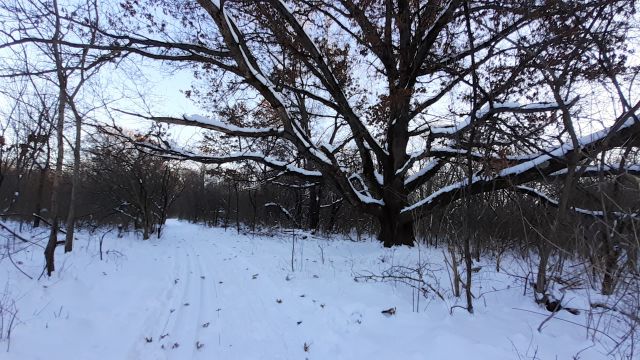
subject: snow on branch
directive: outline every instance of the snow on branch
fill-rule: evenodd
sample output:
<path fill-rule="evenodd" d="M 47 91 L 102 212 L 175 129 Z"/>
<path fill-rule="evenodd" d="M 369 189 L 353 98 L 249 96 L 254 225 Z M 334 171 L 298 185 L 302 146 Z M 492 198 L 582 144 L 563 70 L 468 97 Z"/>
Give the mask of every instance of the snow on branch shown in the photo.
<path fill-rule="evenodd" d="M 434 200 L 443 195 L 449 193 L 453 193 L 461 190 L 469 183 L 466 179 L 444 187 L 434 192 L 427 197 L 401 210 L 401 213 L 410 213 L 434 202 Z M 478 177 L 474 176 L 472 181 L 478 179 Z"/>
<path fill-rule="evenodd" d="M 384 201 L 380 199 L 376 199 L 372 197 L 362 193 L 354 189 L 353 190 L 354 192 L 360 201 L 365 204 L 370 205 L 377 205 L 384 206 Z"/>
<path fill-rule="evenodd" d="M 619 175 L 627 173 L 634 175 L 640 175 L 640 164 L 631 164 L 627 165 L 615 164 L 607 164 L 602 166 L 598 165 L 585 166 L 581 166 L 577 167 L 576 172 L 583 177 L 593 176 L 597 176 L 601 174 L 610 175 Z M 551 178 L 557 176 L 560 177 L 565 175 L 568 173 L 568 169 L 563 169 L 550 174 Z"/>
<path fill-rule="evenodd" d="M 510 113 L 519 113 L 523 114 L 534 113 L 559 110 L 559 107 L 557 103 L 545 102 L 522 105 L 515 102 L 506 102 L 504 103 L 497 103 L 492 105 L 488 105 L 475 112 L 475 116 L 469 115 L 462 121 L 452 125 L 440 127 L 435 127 L 431 129 L 431 134 L 436 137 L 450 137 L 466 129 L 470 126 L 473 119 L 482 120 L 496 114 L 509 112 Z M 571 106 L 577 99 L 570 103 Z"/>
<path fill-rule="evenodd" d="M 353 173 L 348 179 L 349 184 L 351 188 L 355 194 L 362 203 L 369 204 L 374 204 L 384 206 L 384 201 L 380 199 L 375 199 L 371 194 L 366 184 L 362 178 L 359 174 Z M 354 178 L 359 183 L 362 188 L 361 190 L 357 190 L 354 185 Z"/>
<path fill-rule="evenodd" d="M 559 202 L 546 194 L 536 189 L 530 187 L 524 186 L 518 186 L 514 187 L 515 192 L 516 191 L 536 198 L 554 207 L 558 207 Z M 569 207 L 569 209 L 579 214 L 595 217 L 601 218 L 605 216 L 605 212 L 597 210 L 592 210 L 581 208 L 573 207 Z M 618 218 L 637 218 L 639 214 L 635 213 L 629 213 L 619 212 L 609 212 L 608 215 Z"/>
<path fill-rule="evenodd" d="M 331 207 L 340 203 L 344 201 L 344 198 L 340 198 L 336 200 L 331 202 L 331 203 L 323 205 L 320 205 L 320 208 L 326 208 Z"/>
<path fill-rule="evenodd" d="M 319 182 L 310 182 L 302 184 L 293 184 L 285 183 L 277 181 L 271 181 L 272 184 L 284 187 L 291 188 L 302 189 L 306 189 L 311 188 L 320 184 Z"/>
<path fill-rule="evenodd" d="M 222 132 L 226 134 L 238 136 L 260 137 L 263 136 L 280 136 L 284 134 L 284 130 L 275 128 L 252 128 L 240 127 L 230 124 L 224 123 L 220 121 L 197 115 L 185 115 L 183 117 L 186 122 L 196 123 L 196 126 L 204 125 L 208 128 Z"/>
<path fill-rule="evenodd" d="M 566 168 L 566 159 L 569 154 L 577 152 L 580 160 L 594 155 L 605 150 L 622 146 L 640 146 L 636 139 L 640 131 L 640 122 L 635 121 L 634 113 L 640 106 L 640 102 L 632 109 L 618 118 L 612 127 L 579 138 L 580 149 L 574 149 L 572 144 L 568 143 L 562 144 L 529 160 L 516 165 L 505 168 L 495 175 L 479 174 L 441 188 L 429 196 L 416 202 L 412 205 L 406 207 L 400 212 L 406 216 L 411 216 L 411 212 L 431 208 L 454 201 L 465 195 L 471 195 L 508 188 L 528 182 L 539 180 L 549 175 Z"/>
<path fill-rule="evenodd" d="M 415 184 L 421 184 L 423 179 L 427 177 L 431 174 L 439 169 L 443 164 L 440 159 L 436 159 L 431 161 L 414 174 L 405 179 L 405 186 L 411 189 L 414 188 Z"/>
<path fill-rule="evenodd" d="M 284 129 L 268 128 L 250 128 L 240 127 L 222 122 L 214 119 L 210 119 L 199 115 L 184 115 L 183 118 L 147 116 L 120 110 L 116 111 L 129 115 L 157 122 L 189 126 L 193 126 L 205 129 L 217 131 L 229 135 L 247 137 L 265 137 L 272 136 L 276 137 L 284 135 Z"/>
<path fill-rule="evenodd" d="M 237 152 L 226 155 L 216 156 L 204 154 L 199 154 L 182 149 L 172 148 L 166 148 L 145 142 L 136 142 L 136 145 L 157 153 L 161 156 L 178 160 L 190 160 L 202 163 L 211 164 L 222 164 L 243 161 L 253 161 L 267 166 L 272 169 L 281 171 L 289 175 L 294 175 L 305 178 L 317 179 L 322 178 L 322 173 L 318 171 L 305 169 L 295 166 L 290 163 L 267 156 L 260 152 Z"/>
<path fill-rule="evenodd" d="M 272 207 L 277 209 L 283 214 L 284 214 L 287 219 L 293 222 L 297 225 L 298 225 L 291 213 L 283 206 L 279 204 L 271 202 L 269 203 L 265 203 L 265 208 L 269 208 Z"/>
<path fill-rule="evenodd" d="M 514 166 L 503 169 L 500 173 L 500 176 L 515 175 L 534 168 L 539 167 L 543 168 L 547 167 L 548 163 L 556 159 L 564 158 L 570 151 L 581 149 L 575 149 L 571 143 L 567 142 L 530 160 Z M 611 132 L 611 128 L 608 128 L 595 132 L 579 138 L 578 141 L 579 145 L 585 149 L 590 147 L 593 148 L 598 146 L 603 140 L 624 130 L 633 126 L 637 128 L 639 127 L 640 123 L 636 123 L 632 117 L 630 117 L 620 125 L 617 131 Z M 634 130 L 632 132 L 638 132 L 638 128 Z"/>

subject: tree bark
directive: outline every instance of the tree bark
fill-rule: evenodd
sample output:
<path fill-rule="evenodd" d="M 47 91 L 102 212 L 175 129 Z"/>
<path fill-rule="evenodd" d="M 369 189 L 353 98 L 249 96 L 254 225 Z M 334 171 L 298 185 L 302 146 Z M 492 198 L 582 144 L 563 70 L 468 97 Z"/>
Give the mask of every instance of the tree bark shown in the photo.
<path fill-rule="evenodd" d="M 540 294 L 544 294 L 546 291 L 546 273 L 550 252 L 548 245 L 544 243 L 545 239 L 540 239 L 541 243 L 539 246 L 539 259 L 537 275 L 535 286 L 536 293 Z"/>
<path fill-rule="evenodd" d="M 51 276 L 52 272 L 55 271 L 54 258 L 55 249 L 57 245 L 57 238 L 59 222 L 59 208 L 60 186 L 62 175 L 64 155 L 64 138 L 63 140 L 67 80 L 61 57 L 61 54 L 59 42 L 61 38 L 61 30 L 60 19 L 57 0 L 53 0 L 53 5 L 56 16 L 55 25 L 54 42 L 52 49 L 56 65 L 57 74 L 59 89 L 59 97 L 58 101 L 56 134 L 57 136 L 57 157 L 52 189 L 52 194 L 50 207 L 51 225 L 51 230 L 48 242 L 45 248 L 44 253 L 47 275 Z"/>
<path fill-rule="evenodd" d="M 143 216 L 143 240 L 148 240 L 150 237 L 150 220 L 149 209 L 145 208 Z"/>
<path fill-rule="evenodd" d="M 235 200 L 236 204 L 235 203 L 236 211 L 236 225 L 237 233 L 240 234 L 240 217 L 239 198 L 240 198 L 239 191 L 239 186 L 237 181 L 234 181 Z"/>
<path fill-rule="evenodd" d="M 615 289 L 617 283 L 618 265 L 618 260 L 620 253 L 618 249 L 614 246 L 607 246 L 606 250 L 604 276 L 602 282 L 602 295 L 612 295 Z"/>
<path fill-rule="evenodd" d="M 308 226 L 310 230 L 317 230 L 319 225 L 320 219 L 320 200 L 322 188 L 320 184 L 311 187 L 310 190 L 309 220 Z"/>
<path fill-rule="evenodd" d="M 40 220 L 42 208 L 42 199 L 44 188 L 45 183 L 47 179 L 48 165 L 40 170 L 40 174 L 35 203 L 34 214 L 35 214 L 34 218 L 33 227 L 38 228 L 40 224 Z"/>
<path fill-rule="evenodd" d="M 73 151 L 74 159 L 71 193 L 69 207 L 66 224 L 65 253 L 73 251 L 73 242 L 76 217 L 75 212 L 76 208 L 77 196 L 80 178 L 80 163 L 81 133 L 82 119 L 77 113 L 75 119 L 76 132 L 75 133 L 75 143 Z"/>
<path fill-rule="evenodd" d="M 414 239 L 413 222 L 400 222 L 399 217 L 399 213 L 393 214 L 388 212 L 387 215 L 379 218 L 380 226 L 380 232 L 378 238 L 383 243 L 384 247 L 389 247 L 401 245 L 413 246 L 415 238 Z"/>

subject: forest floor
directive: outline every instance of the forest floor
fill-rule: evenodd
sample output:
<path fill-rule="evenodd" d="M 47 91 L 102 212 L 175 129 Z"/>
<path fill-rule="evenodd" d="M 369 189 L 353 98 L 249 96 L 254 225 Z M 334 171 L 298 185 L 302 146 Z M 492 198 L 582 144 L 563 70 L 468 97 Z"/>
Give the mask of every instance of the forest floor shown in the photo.
<path fill-rule="evenodd" d="M 10 340 L 0 340 L 0 358 L 8 360 L 55 359 L 478 359 L 570 359 L 577 354 L 579 359 L 606 359 L 606 348 L 588 339 L 584 314 L 574 316 L 563 310 L 545 324 L 541 332 L 536 330 L 550 313 L 534 303 L 521 278 L 496 271 L 495 262 L 487 260 L 476 265 L 482 268 L 474 276 L 475 313 L 471 315 L 455 305 L 464 305 L 463 298 L 453 297 L 442 249 L 424 248 L 385 249 L 376 241 L 353 242 L 297 233 L 292 265 L 292 232 L 269 235 L 238 234 L 234 229 L 208 228 L 170 219 L 161 239 L 142 240 L 133 234 L 119 239 L 111 232 L 104 237 L 102 261 L 99 254 L 100 231 L 93 235 L 80 233 L 72 254 L 57 253 L 57 270 L 51 278 L 36 280 L 42 269 L 42 250 L 32 246 L 11 256 L 17 267 L 35 279 L 30 281 L 3 255 L 0 263 L 0 295 L 5 307 L 14 300 L 17 314 Z M 403 282 L 353 280 L 360 275 L 399 274 L 419 264 L 423 262 L 426 296 L 418 296 L 415 289 Z M 586 300 L 572 293 L 564 301 L 577 308 L 584 307 Z M 527 272 L 515 260 L 504 265 L 514 273 Z M 387 316 L 380 311 L 395 307 L 395 314 Z M 5 334 L 9 318 L 6 311 L 3 321 Z"/>

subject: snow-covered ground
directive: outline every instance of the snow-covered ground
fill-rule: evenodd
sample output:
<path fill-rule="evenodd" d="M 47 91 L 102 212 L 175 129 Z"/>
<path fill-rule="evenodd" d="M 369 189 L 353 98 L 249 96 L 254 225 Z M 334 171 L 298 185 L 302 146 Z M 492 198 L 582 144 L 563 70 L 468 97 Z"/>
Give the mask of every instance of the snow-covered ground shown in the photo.
<path fill-rule="evenodd" d="M 7 340 L 0 342 L 0 359 L 13 360 L 48 359 L 475 359 L 570 359 L 577 354 L 580 359 L 606 359 L 606 349 L 587 340 L 585 328 L 569 322 L 584 323 L 584 315 L 575 316 L 563 311 L 547 323 L 541 333 L 536 330 L 549 313 L 534 303 L 530 294 L 523 296 L 522 280 L 497 272 L 489 262 L 474 276 L 475 314 L 451 307 L 464 300 L 452 297 L 441 249 L 385 249 L 377 242 L 355 242 L 296 235 L 293 272 L 291 268 L 292 235 L 288 233 L 271 236 L 238 235 L 233 229 L 208 228 L 174 220 L 168 222 L 163 239 L 143 241 L 132 235 L 121 239 L 110 234 L 104 237 L 104 260 L 100 261 L 98 249 L 99 232 L 92 236 L 81 234 L 73 254 L 57 253 L 57 270 L 51 278 L 30 280 L 19 272 L 6 257 L 0 261 L 0 291 L 17 301 L 18 317 L 7 354 Z M 357 274 L 380 274 L 394 265 L 414 267 L 419 258 L 430 263 L 429 282 L 445 296 L 443 301 L 431 291 L 417 303 L 414 289 L 402 283 L 355 281 Z M 42 252 L 37 246 L 13 255 L 13 260 L 28 274 L 37 277 L 42 269 Z M 394 307 L 395 315 L 385 316 L 380 311 Z M 571 304 L 580 307 L 580 299 L 569 299 Z"/>

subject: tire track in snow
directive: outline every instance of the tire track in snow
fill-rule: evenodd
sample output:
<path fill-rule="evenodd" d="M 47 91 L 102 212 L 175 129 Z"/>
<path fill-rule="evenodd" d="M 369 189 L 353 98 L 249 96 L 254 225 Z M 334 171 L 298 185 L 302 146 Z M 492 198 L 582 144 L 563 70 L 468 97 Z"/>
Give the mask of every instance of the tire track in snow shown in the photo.
<path fill-rule="evenodd" d="M 242 243 L 221 241 L 213 243 L 203 237 L 180 241 L 166 249 L 173 263 L 165 289 L 153 304 L 130 359 L 189 359 L 234 358 L 238 355 L 250 353 L 256 358 L 264 356 L 263 349 L 278 349 L 277 353 L 272 354 L 271 359 L 289 359 L 305 341 L 297 332 L 295 324 L 299 317 L 291 307 L 299 294 L 295 294 L 281 283 L 285 280 L 273 278 L 282 274 L 280 270 L 265 268 L 277 264 L 265 263 L 260 256 L 251 254 Z M 147 344 L 143 338 L 153 336 L 153 341 Z M 276 299 L 283 299 L 285 303 L 277 304 Z M 205 346 L 197 350 L 197 342 Z M 254 280 L 252 274 L 259 274 Z"/>
<path fill-rule="evenodd" d="M 182 256 L 181 260 L 185 265 L 181 274 L 180 280 L 184 285 L 181 292 L 175 297 L 173 310 L 170 314 L 169 321 L 166 332 L 168 335 L 163 339 L 161 343 L 167 359 L 188 359 L 191 347 L 195 347 L 195 331 L 192 325 L 200 315 L 196 309 L 200 306 L 194 303 L 198 301 L 199 294 L 201 287 L 199 283 L 194 284 L 195 270 L 193 256 L 188 245 L 183 240 L 180 245 Z"/>
<path fill-rule="evenodd" d="M 212 309 L 215 305 L 211 296 L 210 283 L 213 279 L 211 274 L 206 271 L 202 263 L 202 255 L 190 243 L 191 256 L 195 257 L 195 261 L 197 265 L 197 272 L 195 278 L 199 285 L 198 312 L 198 317 L 194 319 L 195 335 L 193 341 L 193 347 L 192 358 L 205 357 L 208 348 L 205 348 L 211 338 L 206 335 L 211 334 L 212 316 Z"/>
<path fill-rule="evenodd" d="M 166 259 L 172 263 L 172 268 L 162 281 L 167 282 L 165 287 L 154 299 L 140 299 L 140 301 L 145 302 L 150 306 L 146 319 L 143 323 L 140 330 L 140 335 L 136 338 L 129 356 L 130 360 L 145 358 L 164 358 L 160 346 L 162 336 L 166 333 L 166 329 L 173 315 L 170 311 L 174 306 L 173 302 L 176 296 L 176 292 L 181 292 L 183 286 L 180 282 L 179 278 L 183 271 L 183 261 L 176 256 L 177 251 L 170 251 Z M 149 343 L 147 339 L 151 340 Z"/>

